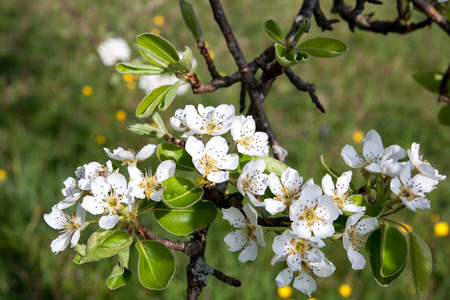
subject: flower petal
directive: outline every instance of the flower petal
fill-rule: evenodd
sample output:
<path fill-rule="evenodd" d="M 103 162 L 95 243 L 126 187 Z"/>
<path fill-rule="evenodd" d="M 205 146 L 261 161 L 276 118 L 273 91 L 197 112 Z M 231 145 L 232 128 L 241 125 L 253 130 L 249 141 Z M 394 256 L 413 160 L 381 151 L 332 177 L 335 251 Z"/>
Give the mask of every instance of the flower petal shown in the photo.
<path fill-rule="evenodd" d="M 240 254 L 238 258 L 239 261 L 243 263 L 247 262 L 248 261 L 253 261 L 256 259 L 257 253 L 257 245 L 255 241 L 252 240 L 251 239 Z"/>
<path fill-rule="evenodd" d="M 117 215 L 104 215 L 106 216 L 102 216 L 99 221 L 99 227 L 103 229 L 110 229 L 114 227 L 117 223 L 119 219 L 119 216 Z"/>
<path fill-rule="evenodd" d="M 135 158 L 136 160 L 141 161 L 142 161 L 148 158 L 154 153 L 156 149 L 156 145 L 151 144 L 147 144 L 149 145 L 144 146 L 137 154 Z"/>

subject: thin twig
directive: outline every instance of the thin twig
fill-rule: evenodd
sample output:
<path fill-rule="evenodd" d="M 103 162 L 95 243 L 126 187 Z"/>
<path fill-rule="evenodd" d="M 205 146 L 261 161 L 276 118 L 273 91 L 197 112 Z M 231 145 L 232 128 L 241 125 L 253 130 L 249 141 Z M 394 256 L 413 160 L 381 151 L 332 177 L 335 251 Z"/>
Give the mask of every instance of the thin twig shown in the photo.
<path fill-rule="evenodd" d="M 292 84 L 298 89 L 302 91 L 308 92 L 312 101 L 316 106 L 322 113 L 325 113 L 325 110 L 315 93 L 316 88 L 314 84 L 311 84 L 304 81 L 298 76 L 294 74 L 292 70 L 289 68 L 285 68 L 285 72 Z"/>
<path fill-rule="evenodd" d="M 433 5 L 423 0 L 411 0 L 411 1 L 414 5 L 416 7 L 436 23 L 450 36 L 450 22 L 447 21 L 445 17 L 440 14 L 434 7 Z"/>

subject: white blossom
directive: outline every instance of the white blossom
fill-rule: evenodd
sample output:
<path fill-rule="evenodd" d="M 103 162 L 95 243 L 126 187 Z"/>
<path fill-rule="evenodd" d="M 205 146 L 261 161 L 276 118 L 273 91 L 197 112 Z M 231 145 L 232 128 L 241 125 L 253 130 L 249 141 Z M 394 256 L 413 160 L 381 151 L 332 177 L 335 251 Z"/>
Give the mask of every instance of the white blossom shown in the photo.
<path fill-rule="evenodd" d="M 417 169 L 416 170 L 421 174 L 434 180 L 443 180 L 447 177 L 444 175 L 440 175 L 438 171 L 439 170 L 437 170 L 431 166 L 429 162 L 425 160 L 423 160 L 423 155 L 419 154 L 420 144 L 414 143 L 413 143 L 410 150 L 408 148 L 407 153 L 410 160 L 411 166 L 411 170 Z"/>
<path fill-rule="evenodd" d="M 217 108 L 209 107 L 204 108 L 199 105 L 198 110 L 191 110 L 193 109 L 186 110 L 186 120 L 189 128 L 198 134 L 206 134 L 215 136 L 224 134 L 230 130 L 233 121 L 235 117 L 235 109 L 233 105 L 220 104 Z"/>
<path fill-rule="evenodd" d="M 364 257 L 359 251 L 364 248 L 365 244 L 365 236 L 378 226 L 377 218 L 372 217 L 368 218 L 360 219 L 363 215 L 363 213 L 356 213 L 351 216 L 347 219 L 346 226 L 345 230 L 343 234 L 343 245 L 345 250 L 354 270 L 360 270 L 364 268 L 366 262 Z"/>
<path fill-rule="evenodd" d="M 335 266 L 328 260 L 325 258 L 320 262 L 302 262 L 302 271 L 292 271 L 291 269 L 287 268 L 280 272 L 276 278 L 277 285 L 281 288 L 286 286 L 290 284 L 294 276 L 297 276 L 294 280 L 293 287 L 305 294 L 311 297 L 311 293 L 315 291 L 317 287 L 316 283 L 312 275 L 315 275 L 321 277 L 327 277 L 331 275 L 335 270 Z"/>
<path fill-rule="evenodd" d="M 144 146 L 136 155 L 134 150 L 124 150 L 121 146 L 116 149 L 115 148 L 111 154 L 111 152 L 108 148 L 104 148 L 104 150 L 108 156 L 112 159 L 120 161 L 122 161 L 122 164 L 135 165 L 138 161 L 142 161 L 145 160 L 151 156 L 154 152 L 156 148 L 156 145 L 150 144 Z"/>
<path fill-rule="evenodd" d="M 262 228 L 257 222 L 258 215 L 254 208 L 247 202 L 243 207 L 246 217 L 236 208 L 232 207 L 227 209 L 222 209 L 223 218 L 229 221 L 232 226 L 238 229 L 230 233 L 225 236 L 225 243 L 230 247 L 229 251 L 235 252 L 243 248 L 244 248 L 237 259 L 242 262 L 252 261 L 256 259 L 257 253 L 257 243 L 262 247 L 265 247 Z"/>
<path fill-rule="evenodd" d="M 438 181 L 432 179 L 421 174 L 416 175 L 413 177 L 411 177 L 411 171 L 410 162 L 408 161 L 406 165 L 401 172 L 399 177 L 392 179 L 390 186 L 392 192 L 400 198 L 404 205 L 409 209 L 416 212 L 416 209 L 425 209 L 430 208 L 430 204 L 425 195 L 423 194 L 429 192 L 433 190 L 438 182 Z"/>
<path fill-rule="evenodd" d="M 260 201 L 257 197 L 259 195 L 264 195 L 265 191 L 267 187 L 268 183 L 267 184 L 268 175 L 263 173 L 266 167 L 264 159 L 258 159 L 256 160 L 252 160 L 245 165 L 240 176 L 239 177 L 237 182 L 237 186 L 240 192 L 243 196 L 247 195 L 251 201 L 254 206 L 260 207 L 265 205 L 265 203 Z"/>
<path fill-rule="evenodd" d="M 313 181 L 312 179 L 308 180 L 304 185 L 303 182 L 303 177 L 300 177 L 297 171 L 293 169 L 288 167 L 282 174 L 281 179 L 281 183 L 279 178 L 273 173 L 270 174 L 268 178 L 268 184 L 271 191 L 275 196 L 274 198 L 268 198 L 264 200 L 266 210 L 273 215 L 277 213 L 281 212 L 290 207 L 290 205 L 299 199 L 302 190 L 305 186 L 312 185 Z"/>
<path fill-rule="evenodd" d="M 223 138 L 218 136 L 211 138 L 205 146 L 201 140 L 197 140 L 194 136 L 190 136 L 186 142 L 185 149 L 191 155 L 194 165 L 201 175 L 206 176 L 209 181 L 219 183 L 229 180 L 229 174 L 228 170 L 232 170 L 236 169 L 239 163 L 239 158 L 237 154 L 231 154 L 227 155 L 228 149 L 227 141 Z"/>
<path fill-rule="evenodd" d="M 240 153 L 253 156 L 269 156 L 268 135 L 264 132 L 256 132 L 256 127 L 255 122 L 252 116 L 241 116 L 235 118 L 232 124 L 231 129 L 231 133 L 234 141 L 237 142 L 237 148 Z"/>
<path fill-rule="evenodd" d="M 325 246 L 325 243 L 320 239 L 316 237 L 304 238 L 300 237 L 290 230 L 285 230 L 282 235 L 277 235 L 274 239 L 272 247 L 275 254 L 275 258 L 272 262 L 272 264 L 276 261 L 281 261 L 286 260 L 290 270 L 295 271 L 301 271 L 302 267 L 302 262 L 320 262 L 324 258 L 324 254 L 318 248 Z"/>
<path fill-rule="evenodd" d="M 192 105 L 188 105 L 183 109 L 177 109 L 175 112 L 174 116 L 170 118 L 170 123 L 173 128 L 178 131 L 183 131 L 183 135 L 180 137 L 187 138 L 195 134 L 195 132 L 188 127 L 186 119 L 186 112 L 189 110 L 195 110 L 195 107 Z"/>
<path fill-rule="evenodd" d="M 316 185 L 311 185 L 304 188 L 301 195 L 300 199 L 291 205 L 290 210 L 290 218 L 292 222 L 292 228 L 295 233 L 301 237 L 306 238 L 310 238 L 314 232 L 314 236 L 321 238 L 326 238 L 331 236 L 335 231 L 332 222 L 339 216 L 340 211 L 328 195 L 322 195 L 322 191 L 320 187 Z"/>
<path fill-rule="evenodd" d="M 81 228 L 85 221 L 85 210 L 78 204 L 76 215 L 74 216 L 69 216 L 69 214 L 63 211 L 56 206 L 53 206 L 50 214 L 44 214 L 44 219 L 49 226 L 57 230 L 60 230 L 60 234 L 50 245 L 53 252 L 57 253 L 64 250 L 68 246 L 70 241 L 72 249 L 78 243 L 80 236 L 81 232 Z"/>
<path fill-rule="evenodd" d="M 365 206 L 360 206 L 356 205 L 354 201 L 352 201 L 353 196 L 351 194 L 350 188 L 350 184 L 353 172 L 349 171 L 344 173 L 337 179 L 336 188 L 329 173 L 325 175 L 322 180 L 322 188 L 325 194 L 330 196 L 332 200 L 336 205 L 342 213 L 342 211 L 351 212 L 365 212 Z"/>
<path fill-rule="evenodd" d="M 404 164 L 405 163 L 399 163 L 398 160 L 405 157 L 406 153 L 404 149 L 397 145 L 388 146 L 385 150 L 380 135 L 374 130 L 370 130 L 364 139 L 363 154 L 359 155 L 356 151 L 353 146 L 347 145 L 341 150 L 341 155 L 347 165 L 353 168 L 360 168 L 364 171 L 367 171 L 371 173 L 381 173 L 393 177 L 397 176 L 400 172 Z"/>
<path fill-rule="evenodd" d="M 111 66 L 120 61 L 129 61 L 131 53 L 131 51 L 127 43 L 124 39 L 120 38 L 107 38 L 104 42 L 99 45 L 97 49 L 101 59 L 106 66 Z"/>
<path fill-rule="evenodd" d="M 127 181 L 123 175 L 119 173 L 114 173 L 107 177 L 108 178 L 100 177 L 96 178 L 92 183 L 92 190 L 93 196 L 85 196 L 82 203 L 82 207 L 92 214 L 96 215 L 103 214 L 99 221 L 99 226 L 104 229 L 111 229 L 116 225 L 119 219 L 118 215 L 124 208 L 124 204 L 128 204 L 132 202 L 132 200 L 127 192 Z"/>
<path fill-rule="evenodd" d="M 153 176 L 148 172 L 144 173 L 135 166 L 129 166 L 128 170 L 131 180 L 129 186 L 132 190 L 130 194 L 135 197 L 142 199 L 146 197 L 149 199 L 156 201 L 161 201 L 162 194 L 164 190 L 164 188 L 162 184 L 165 180 L 174 175 L 176 166 L 174 161 L 170 160 L 166 160 L 161 163 L 158 167 L 155 174 Z"/>

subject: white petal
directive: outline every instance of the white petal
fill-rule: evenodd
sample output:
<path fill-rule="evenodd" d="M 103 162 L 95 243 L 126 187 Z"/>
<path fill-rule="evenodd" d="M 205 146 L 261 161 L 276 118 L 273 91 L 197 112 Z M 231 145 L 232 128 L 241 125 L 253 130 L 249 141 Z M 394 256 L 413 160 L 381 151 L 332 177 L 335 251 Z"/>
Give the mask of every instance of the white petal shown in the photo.
<path fill-rule="evenodd" d="M 313 231 L 315 236 L 323 239 L 331 236 L 335 233 L 335 229 L 333 225 L 330 223 L 322 223 L 316 222 L 312 227 L 312 231 Z"/>
<path fill-rule="evenodd" d="M 123 148 L 119 147 L 116 150 L 115 148 L 111 154 L 111 151 L 107 148 L 103 148 L 106 153 L 107 154 L 109 158 L 116 160 L 121 160 L 121 158 L 117 155 L 119 151 L 125 150 Z"/>
<path fill-rule="evenodd" d="M 84 224 L 85 222 L 85 214 L 86 212 L 84 208 L 80 205 L 77 206 L 76 215 L 76 222 L 80 225 Z"/>
<path fill-rule="evenodd" d="M 99 227 L 103 229 L 110 229 L 114 227 L 117 223 L 119 219 L 119 217 L 118 215 L 114 215 L 108 216 L 110 215 L 104 215 L 106 216 L 102 216 L 99 221 Z"/>
<path fill-rule="evenodd" d="M 61 251 L 62 251 L 68 247 L 70 240 L 70 235 L 68 234 L 62 234 L 57 237 L 57 238 L 53 240 L 50 246 L 53 253 L 54 252 L 56 254 Z"/>
<path fill-rule="evenodd" d="M 279 178 L 273 173 L 271 173 L 268 178 L 268 182 L 270 189 L 272 193 L 278 196 L 282 194 L 282 186 Z M 283 173 L 284 175 L 284 172 Z"/>
<path fill-rule="evenodd" d="M 375 159 L 375 161 L 378 161 L 379 160 L 383 157 L 384 153 L 384 149 L 382 144 L 376 143 L 374 141 L 370 140 L 366 142 L 363 147 L 363 153 L 364 157 L 367 157 Z"/>
<path fill-rule="evenodd" d="M 243 263 L 244 263 L 248 261 L 253 261 L 256 259 L 257 253 L 257 245 L 255 241 L 251 240 L 249 242 L 240 254 L 238 258 L 239 261 Z"/>
<path fill-rule="evenodd" d="M 397 195 L 401 192 L 400 191 L 402 185 L 400 180 L 396 177 L 391 180 L 390 187 L 391 191 L 396 195 Z"/>
<path fill-rule="evenodd" d="M 389 156 L 385 158 L 391 158 L 395 161 L 397 161 L 400 159 L 404 158 L 406 155 L 406 151 L 401 147 L 397 145 L 391 145 L 385 149 L 385 153 Z"/>
<path fill-rule="evenodd" d="M 360 234 L 366 234 L 370 232 L 378 226 L 378 222 L 377 218 L 373 217 L 369 218 L 365 218 L 359 221 L 356 227 L 357 227 L 358 230 Z"/>
<path fill-rule="evenodd" d="M 242 249 L 247 242 L 248 240 L 246 236 L 244 235 L 242 230 L 237 230 L 227 234 L 224 239 L 225 243 L 230 247 L 228 250 L 234 252 L 238 251 L 238 250 Z"/>
<path fill-rule="evenodd" d="M 205 151 L 205 147 L 202 141 L 198 140 L 194 137 L 192 136 L 187 139 L 185 146 L 186 151 L 190 154 L 193 159 L 201 159 L 204 157 Z"/>
<path fill-rule="evenodd" d="M 228 220 L 233 227 L 238 228 L 243 228 L 245 225 L 245 216 L 236 208 L 232 207 L 230 208 L 221 210 L 223 214 L 223 219 Z"/>
<path fill-rule="evenodd" d="M 311 228 L 306 224 L 308 223 L 298 220 L 297 220 L 293 222 L 291 226 L 293 230 L 299 237 L 306 238 L 310 238 L 311 236 Z"/>
<path fill-rule="evenodd" d="M 269 198 L 268 198 L 264 200 L 266 210 L 273 215 L 274 215 L 285 210 L 286 209 L 286 205 L 281 201 L 276 200 Z"/>
<path fill-rule="evenodd" d="M 71 246 L 72 248 L 75 247 L 78 242 L 80 238 L 80 233 L 81 233 L 79 229 L 77 231 L 76 229 L 72 236 L 71 241 Z"/>
<path fill-rule="evenodd" d="M 382 140 L 380 136 L 377 131 L 376 131 L 372 129 L 367 133 L 365 138 L 364 139 L 364 143 L 365 143 L 370 140 L 374 141 L 376 143 L 381 145 L 382 147 Z"/>
<path fill-rule="evenodd" d="M 127 189 L 127 182 L 126 177 L 119 173 L 114 173 L 109 176 L 108 175 L 107 181 L 116 192 L 119 195 L 123 195 Z"/>
<path fill-rule="evenodd" d="M 142 161 L 148 158 L 153 154 L 156 149 L 156 145 L 151 144 L 147 144 L 149 145 L 144 146 L 137 154 L 135 158 L 139 161 Z"/>
<path fill-rule="evenodd" d="M 257 221 L 258 215 L 255 209 L 248 203 L 246 203 L 243 208 L 244 212 L 249 220 L 251 225 L 257 225 Z"/>
<path fill-rule="evenodd" d="M 66 198 L 60 201 L 57 205 L 58 208 L 62 210 L 72 206 L 75 202 L 76 203 L 79 198 L 67 197 Z"/>
<path fill-rule="evenodd" d="M 284 186 L 290 189 L 300 189 L 301 186 L 303 181 L 303 178 L 299 176 L 298 171 L 289 167 L 282 173 L 282 175 L 281 180 Z"/>
<path fill-rule="evenodd" d="M 220 169 L 229 170 L 234 170 L 238 167 L 239 163 L 239 156 L 236 154 L 231 154 L 224 156 L 224 158 L 220 161 L 219 166 Z"/>
<path fill-rule="evenodd" d="M 240 116 L 236 116 L 233 121 L 231 127 L 231 133 L 234 141 L 237 141 L 241 139 L 241 128 L 246 119 L 246 117 L 241 115 Z"/>
<path fill-rule="evenodd" d="M 165 160 L 167 161 L 163 161 L 158 167 L 156 173 L 157 179 L 158 177 L 158 182 L 162 183 L 164 181 L 170 177 L 174 175 L 176 166 L 175 162 L 172 160 Z"/>
<path fill-rule="evenodd" d="M 323 278 L 326 277 L 330 276 L 335 270 L 337 268 L 326 258 L 324 258 L 323 261 L 316 263 L 313 262 L 308 264 L 310 265 L 308 266 L 312 267 L 313 273 L 318 276 Z"/>
<path fill-rule="evenodd" d="M 254 231 L 253 232 L 253 233 L 256 238 L 256 240 L 259 245 L 259 246 L 264 247 L 266 246 L 264 239 L 264 234 L 261 226 L 258 225 Z"/>
<path fill-rule="evenodd" d="M 353 146 L 347 145 L 342 149 L 341 154 L 341 156 L 346 164 L 349 166 L 353 168 L 359 168 L 363 166 L 363 162 L 361 158 L 357 153 Z"/>
<path fill-rule="evenodd" d="M 164 192 L 164 190 L 162 187 L 161 189 L 155 190 L 153 190 L 150 196 L 150 199 L 154 201 L 158 201 L 157 202 L 161 201 L 163 192 Z"/>
<path fill-rule="evenodd" d="M 348 229 L 352 226 L 354 226 L 363 215 L 363 213 L 356 213 L 352 215 L 347 219 L 346 225 L 346 229 Z"/>
<path fill-rule="evenodd" d="M 300 201 L 311 203 L 315 202 L 316 199 L 322 195 L 322 191 L 320 187 L 317 185 L 309 185 L 311 186 L 306 186 L 303 190 L 301 196 Z"/>
<path fill-rule="evenodd" d="M 302 260 L 298 253 L 299 252 L 293 252 L 292 254 L 288 255 L 287 260 L 288 267 L 293 271 L 301 271 L 302 269 L 302 263 L 301 265 Z"/>
<path fill-rule="evenodd" d="M 311 297 L 311 293 L 315 291 L 317 287 L 315 280 L 309 275 L 306 272 L 302 271 L 294 280 L 293 287 L 305 294 Z"/>
<path fill-rule="evenodd" d="M 97 177 L 91 184 L 91 189 L 93 194 L 100 199 L 106 199 L 110 190 L 111 186 L 106 180 L 106 178 L 102 177 Z"/>
<path fill-rule="evenodd" d="M 96 215 L 101 214 L 105 211 L 105 207 L 103 202 L 102 200 L 92 196 L 85 196 L 81 205 L 83 208 L 92 214 Z"/>
<path fill-rule="evenodd" d="M 144 177 L 141 171 L 134 165 L 130 165 L 132 166 L 128 166 L 127 170 L 128 170 L 129 175 L 132 181 L 134 181 L 138 183 L 140 183 L 143 181 Z"/>
<path fill-rule="evenodd" d="M 331 177 L 329 174 L 327 174 L 323 177 L 322 182 L 322 188 L 325 194 L 326 194 L 331 196 L 335 194 L 334 193 L 335 187 Z"/>
<path fill-rule="evenodd" d="M 63 211 L 56 206 L 53 206 L 52 209 L 51 213 L 47 214 L 44 214 L 44 219 L 49 226 L 55 229 L 59 230 L 64 228 L 64 225 L 67 220 L 66 216 Z"/>
<path fill-rule="evenodd" d="M 282 270 L 277 276 L 275 280 L 276 280 L 277 286 L 281 288 L 287 286 L 291 283 L 293 276 L 293 272 L 288 268 Z"/>
<path fill-rule="evenodd" d="M 272 246 L 272 249 L 276 255 L 284 256 L 288 254 L 288 252 L 292 249 L 293 245 L 290 242 L 292 238 L 297 236 L 292 235 L 290 230 L 285 230 L 282 235 L 278 235 L 274 238 Z"/>
<path fill-rule="evenodd" d="M 357 251 L 354 251 L 353 248 L 350 247 L 347 251 L 347 255 L 349 260 L 352 264 L 352 269 L 356 270 L 360 270 L 364 269 L 366 262 L 364 256 Z"/>
<path fill-rule="evenodd" d="M 207 179 L 212 182 L 219 183 L 221 183 L 227 181 L 229 178 L 229 172 L 227 171 L 219 171 L 217 172 L 211 172 L 207 175 Z"/>
<path fill-rule="evenodd" d="M 343 195 L 344 194 L 348 191 L 350 182 L 351 182 L 352 176 L 352 171 L 348 171 L 343 173 L 342 174 L 337 180 L 336 185 L 336 190 L 339 195 Z"/>
<path fill-rule="evenodd" d="M 224 138 L 219 136 L 214 136 L 216 137 L 211 138 L 206 145 L 206 153 L 215 160 L 217 161 L 222 160 L 222 159 L 227 153 L 229 148 L 227 142 Z"/>

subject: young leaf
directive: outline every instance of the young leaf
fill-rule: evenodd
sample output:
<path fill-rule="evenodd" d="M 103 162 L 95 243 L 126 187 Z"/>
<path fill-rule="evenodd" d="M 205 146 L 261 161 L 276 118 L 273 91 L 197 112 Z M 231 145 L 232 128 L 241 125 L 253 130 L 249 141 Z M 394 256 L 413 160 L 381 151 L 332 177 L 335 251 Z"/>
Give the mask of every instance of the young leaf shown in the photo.
<path fill-rule="evenodd" d="M 190 48 L 186 46 L 185 52 L 184 50 L 181 60 L 176 63 L 176 67 L 181 70 L 184 71 L 190 71 L 192 67 L 193 55 L 193 54 Z"/>
<path fill-rule="evenodd" d="M 168 132 L 168 131 L 162 119 L 158 113 L 156 112 L 152 115 L 152 119 L 155 124 L 156 124 L 157 128 L 158 128 L 165 132 L 165 133 Z"/>
<path fill-rule="evenodd" d="M 162 139 L 164 136 L 166 132 L 158 128 L 152 126 L 148 124 L 143 124 L 136 123 L 132 124 L 128 124 L 127 127 L 130 131 L 136 134 L 150 137 L 154 137 Z"/>
<path fill-rule="evenodd" d="M 154 208 L 155 217 L 160 225 L 169 232 L 176 235 L 187 235 L 193 232 L 197 228 L 209 225 L 213 222 L 216 216 L 217 212 L 215 205 L 211 202 L 198 201 L 198 202 L 191 206 L 181 209 L 172 209 L 167 207 L 161 202 L 157 203 Z"/>
<path fill-rule="evenodd" d="M 192 158 L 186 150 L 182 147 L 177 146 L 169 143 L 163 143 L 158 145 L 157 152 L 158 158 L 162 161 L 167 160 L 171 160 L 175 161 L 177 170 L 192 171 L 197 172 L 195 166 L 193 165 Z"/>
<path fill-rule="evenodd" d="M 202 198 L 203 193 L 203 189 L 195 185 L 189 180 L 183 177 L 177 177 L 173 176 L 164 181 L 163 186 L 164 184 L 165 189 L 163 193 L 163 201 L 165 205 L 171 208 L 185 208 L 192 205 Z"/>
<path fill-rule="evenodd" d="M 348 50 L 346 44 L 339 40 L 331 38 L 318 37 L 316 38 L 310 39 L 300 44 L 296 49 L 305 51 L 309 53 L 310 55 L 318 57 L 335 57 L 340 55 L 344 53 Z"/>
<path fill-rule="evenodd" d="M 335 170 L 331 166 L 325 159 L 323 153 L 320 157 L 320 167 L 324 175 L 327 174 L 328 174 L 336 180 L 341 176 L 341 173 L 340 173 Z"/>
<path fill-rule="evenodd" d="M 145 33 L 137 36 L 137 48 L 141 51 L 142 55 L 146 58 L 149 63 L 166 69 L 169 64 L 174 64 L 180 60 L 177 52 L 171 43 L 158 35 L 151 33 Z"/>
<path fill-rule="evenodd" d="M 378 283 L 383 286 L 387 286 L 401 274 L 406 264 L 407 250 L 406 239 L 399 230 L 391 226 L 383 225 L 371 233 L 367 240 L 365 249 L 369 256 L 369 260 L 371 265 L 373 275 Z"/>
<path fill-rule="evenodd" d="M 412 232 L 409 232 L 409 247 L 411 267 L 416 291 L 419 298 L 422 294 L 426 289 L 429 282 L 432 270 L 432 253 L 427 245 L 419 236 Z"/>
<path fill-rule="evenodd" d="M 424 73 L 418 73 L 413 75 L 413 78 L 423 87 L 429 91 L 433 93 L 439 93 L 440 91 L 440 87 L 443 77 L 443 73 L 439 72 L 426 72 Z M 450 80 L 448 84 L 448 89 L 450 89 Z"/>
<path fill-rule="evenodd" d="M 295 44 L 299 39 L 304 32 L 305 32 L 309 25 L 309 19 L 304 19 L 302 23 L 298 30 L 297 31 L 292 41 L 292 44 Z"/>
<path fill-rule="evenodd" d="M 160 67 L 153 65 L 149 65 L 135 64 L 123 62 L 116 65 L 116 70 L 120 73 L 124 74 L 141 75 L 157 75 L 162 74 L 166 72 L 166 70 Z"/>
<path fill-rule="evenodd" d="M 106 283 L 107 283 L 108 288 L 112 290 L 117 289 L 127 284 L 127 282 L 131 279 L 132 273 L 129 269 L 128 264 L 129 266 L 130 251 L 127 247 L 125 250 L 119 253 L 119 263 L 114 267 L 112 272 L 108 278 Z"/>
<path fill-rule="evenodd" d="M 284 66 L 285 67 L 289 67 L 293 66 L 298 63 L 295 61 L 293 56 L 287 57 L 286 48 L 285 46 L 281 44 L 275 43 L 275 53 L 276 59 L 280 65 Z"/>
<path fill-rule="evenodd" d="M 113 230 L 106 230 L 100 229 L 92 234 L 88 240 L 87 246 L 82 253 L 78 253 L 74 260 L 75 263 L 80 264 L 93 261 L 97 261 L 104 258 L 110 257 L 119 253 L 123 251 L 131 245 L 133 238 L 128 235 L 125 231 Z"/>
<path fill-rule="evenodd" d="M 162 244 L 156 241 L 147 240 L 135 244 L 139 254 L 138 265 L 138 274 L 140 282 L 145 288 L 153 290 L 162 290 L 167 287 L 175 271 L 175 264 L 173 254 Z"/>
<path fill-rule="evenodd" d="M 141 101 L 136 110 L 136 116 L 143 118 L 147 117 L 153 114 L 160 105 L 164 99 L 165 95 L 167 94 L 169 90 L 172 86 L 170 85 L 163 85 L 153 90 Z"/>
<path fill-rule="evenodd" d="M 285 38 L 281 31 L 281 30 L 277 22 L 272 19 L 268 19 L 264 24 L 264 28 L 265 30 L 268 34 L 270 36 L 277 42 L 281 44 L 282 44 L 285 42 Z"/>
<path fill-rule="evenodd" d="M 179 1 L 183 18 L 186 24 L 197 42 L 202 34 L 202 30 L 199 22 L 197 18 L 196 17 L 194 10 L 191 4 L 190 3 L 183 0 Z"/>
<path fill-rule="evenodd" d="M 180 84 L 180 81 L 177 81 L 168 89 L 158 107 L 158 109 L 163 111 L 167 109 L 173 101 L 174 97 L 175 98 L 178 88 Z"/>

